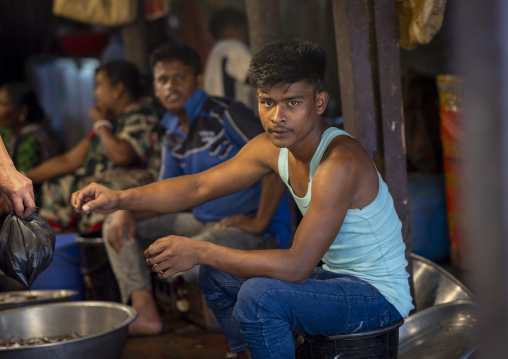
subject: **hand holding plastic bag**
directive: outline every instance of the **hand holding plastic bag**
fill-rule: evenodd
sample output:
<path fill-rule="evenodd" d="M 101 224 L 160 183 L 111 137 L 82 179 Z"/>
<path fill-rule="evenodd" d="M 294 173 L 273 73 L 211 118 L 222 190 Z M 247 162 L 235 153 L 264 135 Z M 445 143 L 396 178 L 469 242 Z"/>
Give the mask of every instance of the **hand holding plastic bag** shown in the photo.
<path fill-rule="evenodd" d="M 22 283 L 30 288 L 33 283 L 40 273 L 48 267 L 52 260 L 55 248 L 55 234 L 46 220 L 34 212 L 29 217 L 22 219 L 12 212 L 5 220 L 0 232 L 0 269 L 8 276 Z"/>

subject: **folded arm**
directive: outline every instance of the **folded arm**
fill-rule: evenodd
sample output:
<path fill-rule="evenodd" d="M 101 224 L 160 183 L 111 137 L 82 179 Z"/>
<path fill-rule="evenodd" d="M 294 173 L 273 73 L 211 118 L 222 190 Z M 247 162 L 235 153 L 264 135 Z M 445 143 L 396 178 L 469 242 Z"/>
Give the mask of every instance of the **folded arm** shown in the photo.
<path fill-rule="evenodd" d="M 247 232 L 255 234 L 263 234 L 267 229 L 273 217 L 276 212 L 286 188 L 285 184 L 280 178 L 277 173 L 274 172 L 263 177 L 259 204 L 256 215 L 239 215 L 223 218 L 218 225 L 220 227 L 226 227 L 230 226 L 237 227 Z"/>

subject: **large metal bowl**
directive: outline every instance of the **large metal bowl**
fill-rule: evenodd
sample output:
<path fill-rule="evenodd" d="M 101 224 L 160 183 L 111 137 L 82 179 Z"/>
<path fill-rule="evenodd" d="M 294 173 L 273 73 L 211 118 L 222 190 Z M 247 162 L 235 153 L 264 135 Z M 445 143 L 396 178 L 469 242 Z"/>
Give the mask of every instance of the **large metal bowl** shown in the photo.
<path fill-rule="evenodd" d="M 399 329 L 399 336 L 398 359 L 464 359 L 471 358 L 477 346 L 475 338 L 475 330 L 477 321 L 475 311 L 475 305 L 469 301 L 455 301 L 450 303 L 440 304 L 423 310 L 413 315 L 406 319 L 404 324 Z"/>
<path fill-rule="evenodd" d="M 417 312 L 434 306 L 440 304 L 452 302 L 458 300 L 466 300 L 475 302 L 475 297 L 462 283 L 441 267 L 433 262 L 423 257 L 413 254 L 412 255 L 413 280 L 415 295 L 415 304 Z"/>
<path fill-rule="evenodd" d="M 135 309 L 127 305 L 111 302 L 89 301 L 74 301 L 76 302 L 53 303 L 8 310 L 0 312 L 0 339 L 9 340 L 14 336 L 23 339 L 47 337 L 59 337 L 74 334 L 80 338 L 56 343 L 26 346 L 15 348 L 0 348 L 0 359 L 31 359 L 35 358 L 82 359 L 88 358 L 99 359 L 111 359 L 120 358 L 128 335 L 128 325 L 138 316 Z"/>
<path fill-rule="evenodd" d="M 17 308 L 35 305 L 48 303 L 69 301 L 71 297 L 77 295 L 79 292 L 72 290 L 34 290 L 30 291 L 27 290 L 23 291 L 18 291 L 0 292 L 0 311 Z"/>

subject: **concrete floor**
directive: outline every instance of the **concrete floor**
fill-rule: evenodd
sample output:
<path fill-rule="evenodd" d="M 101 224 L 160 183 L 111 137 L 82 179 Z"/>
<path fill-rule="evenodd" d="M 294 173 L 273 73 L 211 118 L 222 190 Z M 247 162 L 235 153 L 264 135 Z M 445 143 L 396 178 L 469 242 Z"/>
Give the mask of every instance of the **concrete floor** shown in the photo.
<path fill-rule="evenodd" d="M 183 287 L 176 288 L 163 281 L 155 280 L 153 284 L 155 297 L 166 328 L 165 334 L 155 336 L 128 338 L 121 359 L 160 359 L 164 358 L 179 359 L 223 359 L 229 350 L 229 346 L 227 340 L 221 331 L 211 311 L 207 309 L 202 296 L 196 284 L 185 283 Z M 185 313 L 177 310 L 177 301 L 183 294 L 189 309 Z"/>
<path fill-rule="evenodd" d="M 169 330 L 164 334 L 157 336 L 128 338 L 121 359 L 161 359 L 165 358 L 178 359 L 223 359 L 230 348 L 225 337 L 222 333 L 212 332 L 184 319 L 177 319 L 173 318 L 165 322 L 169 324 Z"/>

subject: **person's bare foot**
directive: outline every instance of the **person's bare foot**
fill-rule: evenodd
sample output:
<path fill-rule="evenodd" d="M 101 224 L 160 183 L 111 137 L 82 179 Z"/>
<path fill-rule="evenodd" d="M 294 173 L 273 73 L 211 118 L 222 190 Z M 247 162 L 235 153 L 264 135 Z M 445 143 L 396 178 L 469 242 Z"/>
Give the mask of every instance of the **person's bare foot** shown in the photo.
<path fill-rule="evenodd" d="M 146 289 L 140 289 L 131 293 L 131 304 L 133 308 L 137 310 L 138 314 L 136 319 L 129 325 L 128 331 L 129 335 L 155 335 L 161 332 L 163 324 L 154 299 L 151 293 Z"/>

